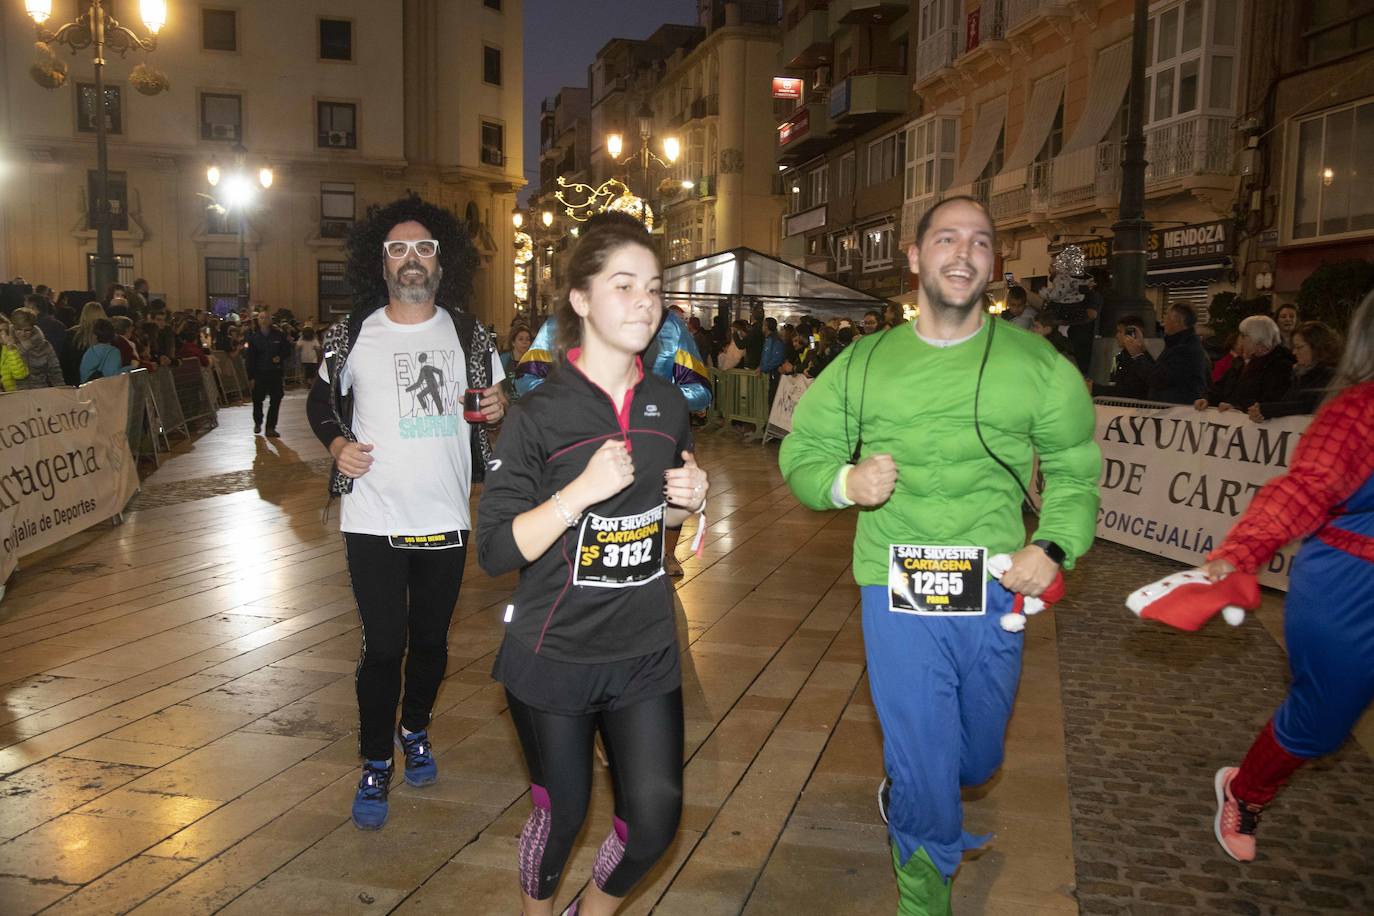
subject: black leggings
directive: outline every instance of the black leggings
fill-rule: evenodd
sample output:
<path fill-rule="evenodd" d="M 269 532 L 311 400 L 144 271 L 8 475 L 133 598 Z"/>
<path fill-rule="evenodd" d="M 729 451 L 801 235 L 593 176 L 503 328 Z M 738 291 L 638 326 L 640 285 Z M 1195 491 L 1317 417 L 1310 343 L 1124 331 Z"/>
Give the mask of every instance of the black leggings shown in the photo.
<path fill-rule="evenodd" d="M 405 657 L 405 690 L 400 723 L 408 731 L 426 730 L 447 662 L 447 635 L 463 575 L 466 547 L 427 550 L 391 547 L 388 537 L 351 533 L 344 533 L 347 559 L 362 625 L 363 645 L 355 677 L 360 719 L 360 751 L 366 760 L 389 760 L 392 756 L 396 711 L 401 692 L 401 666 Z"/>
<path fill-rule="evenodd" d="M 613 829 L 602 844 L 593 869 L 593 880 L 606 894 L 623 898 L 670 847 L 681 816 L 684 732 L 681 688 L 671 693 L 647 699 L 621 709 L 576 716 L 554 714 L 529 707 L 507 691 L 508 702 L 530 772 L 533 810 L 521 834 L 519 847 L 521 887 L 528 896 L 542 900 L 552 897 L 587 812 L 591 788 L 594 733 L 600 730 L 609 760 L 615 799 Z"/>

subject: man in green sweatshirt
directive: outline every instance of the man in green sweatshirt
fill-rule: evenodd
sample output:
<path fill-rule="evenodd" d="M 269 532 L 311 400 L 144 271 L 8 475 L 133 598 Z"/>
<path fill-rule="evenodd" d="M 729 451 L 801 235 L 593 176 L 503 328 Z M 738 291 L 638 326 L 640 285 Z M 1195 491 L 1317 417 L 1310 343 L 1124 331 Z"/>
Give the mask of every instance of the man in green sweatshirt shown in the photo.
<path fill-rule="evenodd" d="M 1095 526 L 1100 465 L 1091 400 L 1078 371 L 1041 338 L 990 317 L 980 304 L 994 264 L 994 227 L 984 207 L 973 198 L 953 196 L 924 214 L 908 252 L 911 270 L 919 275 L 919 318 L 851 345 L 821 374 L 800 402 L 779 458 L 783 474 L 797 497 L 811 509 L 860 508 L 852 565 L 862 596 L 862 614 L 871 691 L 884 735 L 885 802 L 902 916 L 949 913 L 950 881 L 964 850 L 987 842 L 963 831 L 960 787 L 984 783 L 1001 766 L 1005 733 L 1019 679 L 1023 636 L 998 625 L 1016 593 L 1036 597 L 1091 544 Z M 1045 482 L 1039 523 L 1028 544 L 1021 509 L 1037 455 Z M 986 560 L 998 554 L 1012 555 L 1011 569 L 991 582 Z"/>

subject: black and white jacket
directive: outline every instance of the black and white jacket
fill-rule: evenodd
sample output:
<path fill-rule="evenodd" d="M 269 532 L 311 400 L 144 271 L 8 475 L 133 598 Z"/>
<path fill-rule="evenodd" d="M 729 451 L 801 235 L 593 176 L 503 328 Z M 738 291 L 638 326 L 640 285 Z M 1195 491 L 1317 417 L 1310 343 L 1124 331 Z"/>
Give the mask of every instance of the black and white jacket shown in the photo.
<path fill-rule="evenodd" d="M 317 379 L 308 397 L 307 414 L 313 432 L 326 447 L 339 435 L 351 442 L 357 441 L 351 427 L 352 398 L 341 391 L 341 380 L 352 346 L 357 342 L 364 320 L 385 304 L 381 303 L 371 308 L 355 308 L 345 321 L 334 324 L 322 338 L 323 357 L 328 381 Z M 467 387 L 484 389 L 491 386 L 491 367 L 495 352 L 494 341 L 484 325 L 467 312 L 438 304 L 452 318 L 464 355 L 468 376 Z M 492 453 L 490 430 L 486 424 L 474 424 L 471 429 L 472 483 L 481 482 Z M 332 497 L 351 493 L 353 480 L 341 473 L 336 463 L 331 469 L 329 488 Z"/>

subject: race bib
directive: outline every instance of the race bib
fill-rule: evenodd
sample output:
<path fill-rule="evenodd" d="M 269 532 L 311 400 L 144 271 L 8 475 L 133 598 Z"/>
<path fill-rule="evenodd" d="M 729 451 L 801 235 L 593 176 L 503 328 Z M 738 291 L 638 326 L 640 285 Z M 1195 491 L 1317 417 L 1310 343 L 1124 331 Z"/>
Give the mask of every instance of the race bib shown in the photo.
<path fill-rule="evenodd" d="M 986 592 L 986 547 L 895 545 L 889 547 L 889 582 L 890 610 L 894 612 L 936 616 L 972 616 L 985 614 Z"/>
<path fill-rule="evenodd" d="M 452 531 L 422 535 L 394 535 L 389 537 L 389 542 L 392 547 L 407 549 L 444 549 L 464 546 L 463 531 Z"/>
<path fill-rule="evenodd" d="M 583 518 L 579 532 L 576 567 L 574 581 L 577 585 L 615 588 L 636 586 L 661 576 L 663 569 L 665 505 L 661 504 L 650 511 L 633 516 L 605 517 L 590 513 Z"/>

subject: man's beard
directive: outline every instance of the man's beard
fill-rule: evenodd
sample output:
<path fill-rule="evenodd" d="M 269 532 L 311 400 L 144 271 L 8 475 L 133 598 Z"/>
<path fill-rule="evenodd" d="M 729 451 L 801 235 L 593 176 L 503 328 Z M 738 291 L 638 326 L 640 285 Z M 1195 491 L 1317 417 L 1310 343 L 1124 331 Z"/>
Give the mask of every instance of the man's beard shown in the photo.
<path fill-rule="evenodd" d="M 442 268 L 436 264 L 433 271 L 429 271 L 417 261 L 412 259 L 400 266 L 394 275 L 387 273 L 385 277 L 389 293 L 393 300 L 406 304 L 423 304 L 434 300 L 442 278 Z M 420 271 L 425 279 L 419 281 L 403 281 L 402 276 L 408 271 Z"/>
<path fill-rule="evenodd" d="M 935 310 L 966 314 L 976 306 L 981 300 L 986 288 L 986 283 L 975 285 L 971 290 L 967 299 L 963 301 L 946 299 L 940 287 L 938 271 L 922 271 L 919 278 L 920 285 L 926 299 Z"/>

